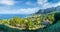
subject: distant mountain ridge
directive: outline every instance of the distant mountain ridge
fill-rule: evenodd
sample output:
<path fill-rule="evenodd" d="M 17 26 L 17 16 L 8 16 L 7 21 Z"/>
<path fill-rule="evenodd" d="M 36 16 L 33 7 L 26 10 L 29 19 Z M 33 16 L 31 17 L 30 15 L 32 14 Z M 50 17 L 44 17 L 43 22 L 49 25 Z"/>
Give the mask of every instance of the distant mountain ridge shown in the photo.
<path fill-rule="evenodd" d="M 56 6 L 58 7 L 54 7 L 45 9 L 41 9 L 37 12 L 34 14 L 38 14 L 45 13 L 43 14 L 48 13 L 55 11 L 60 11 L 60 6 Z"/>

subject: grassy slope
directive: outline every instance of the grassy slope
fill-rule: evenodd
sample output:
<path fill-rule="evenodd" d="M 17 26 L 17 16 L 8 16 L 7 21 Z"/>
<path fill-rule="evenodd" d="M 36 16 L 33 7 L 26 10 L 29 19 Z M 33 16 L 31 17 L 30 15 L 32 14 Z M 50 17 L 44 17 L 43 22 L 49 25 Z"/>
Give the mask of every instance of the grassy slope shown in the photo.
<path fill-rule="evenodd" d="M 48 28 L 47 28 L 43 31 L 48 32 L 60 32 L 60 21 L 56 21 L 58 22 Z"/>

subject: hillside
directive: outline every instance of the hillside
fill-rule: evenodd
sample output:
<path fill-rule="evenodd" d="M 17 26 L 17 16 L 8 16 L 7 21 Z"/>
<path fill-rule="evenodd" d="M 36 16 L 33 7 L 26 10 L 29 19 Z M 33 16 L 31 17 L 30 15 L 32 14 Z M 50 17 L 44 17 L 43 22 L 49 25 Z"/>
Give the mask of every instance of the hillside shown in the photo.
<path fill-rule="evenodd" d="M 58 22 L 56 23 L 55 24 L 50 26 L 51 27 L 44 28 L 43 30 L 39 29 L 34 31 L 25 30 L 21 30 L 10 28 L 4 25 L 0 25 L 0 29 L 1 31 L 5 30 L 3 31 L 10 32 L 27 32 L 25 31 L 30 32 L 43 32 L 41 31 L 46 32 L 60 32 L 60 21 L 56 21 Z M 4 27 L 5 27 L 5 28 L 4 29 Z M 1 30 L 1 29 L 2 29 L 3 30 Z M 12 31 L 12 30 L 13 30 L 14 31 Z"/>
<path fill-rule="evenodd" d="M 19 31 L 23 32 L 27 32 L 25 31 L 30 32 L 50 32 L 51 30 L 51 32 L 55 31 L 59 31 L 58 28 L 60 28 L 59 26 L 60 22 L 60 21 L 57 20 L 60 20 L 60 12 L 54 12 L 56 13 L 43 14 L 41 14 L 36 17 L 35 15 L 27 18 L 21 18 L 15 17 L 11 19 L 4 20 L 0 20 L 0 30 L 4 32 L 6 31 L 9 32 L 21 32 Z M 45 21 L 46 21 L 46 22 L 45 23 Z"/>

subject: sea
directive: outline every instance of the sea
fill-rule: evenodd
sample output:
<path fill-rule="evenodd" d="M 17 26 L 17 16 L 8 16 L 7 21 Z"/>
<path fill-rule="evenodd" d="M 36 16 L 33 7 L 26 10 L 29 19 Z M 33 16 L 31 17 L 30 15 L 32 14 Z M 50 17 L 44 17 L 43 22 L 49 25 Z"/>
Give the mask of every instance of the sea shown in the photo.
<path fill-rule="evenodd" d="M 15 16 L 21 18 L 27 18 L 27 17 L 31 15 L 29 14 L 0 14 L 0 19 L 5 19 L 14 18 Z"/>

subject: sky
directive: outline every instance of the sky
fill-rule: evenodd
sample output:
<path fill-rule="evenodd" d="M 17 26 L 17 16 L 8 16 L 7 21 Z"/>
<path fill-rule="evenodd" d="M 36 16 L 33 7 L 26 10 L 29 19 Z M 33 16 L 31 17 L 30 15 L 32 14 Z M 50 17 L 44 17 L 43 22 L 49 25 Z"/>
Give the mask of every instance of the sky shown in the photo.
<path fill-rule="evenodd" d="M 41 9 L 47 9 L 48 8 L 60 6 L 60 0 L 0 0 L 0 14 L 32 14 L 36 12 Z"/>

